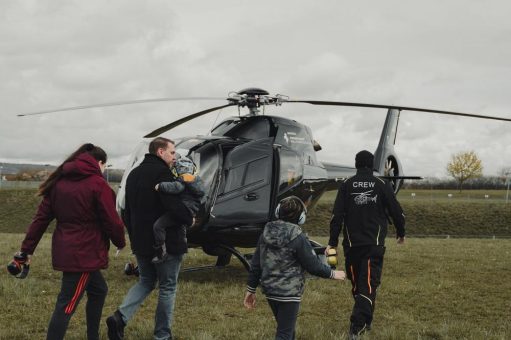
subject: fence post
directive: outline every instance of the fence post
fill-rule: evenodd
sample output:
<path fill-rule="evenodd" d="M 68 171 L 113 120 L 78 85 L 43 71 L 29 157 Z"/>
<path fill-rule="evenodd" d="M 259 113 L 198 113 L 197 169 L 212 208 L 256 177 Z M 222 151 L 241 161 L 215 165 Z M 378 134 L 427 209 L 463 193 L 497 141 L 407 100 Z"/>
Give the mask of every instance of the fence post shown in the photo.
<path fill-rule="evenodd" d="M 509 174 L 510 176 L 511 172 L 507 172 L 504 174 L 508 177 L 506 177 L 507 183 L 506 200 L 506 203 L 508 203 L 509 199 L 509 191 L 510 183 L 510 179 Z"/>

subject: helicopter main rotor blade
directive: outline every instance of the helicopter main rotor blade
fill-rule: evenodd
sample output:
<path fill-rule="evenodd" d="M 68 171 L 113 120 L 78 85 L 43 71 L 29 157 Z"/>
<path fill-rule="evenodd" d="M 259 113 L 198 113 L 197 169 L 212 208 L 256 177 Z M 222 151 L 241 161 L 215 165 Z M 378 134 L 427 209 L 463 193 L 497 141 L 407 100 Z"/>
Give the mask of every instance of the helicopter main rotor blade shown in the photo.
<path fill-rule="evenodd" d="M 174 101 L 197 100 L 225 100 L 225 98 L 213 97 L 175 97 L 177 98 L 169 97 L 164 98 L 159 98 L 136 100 L 124 101 L 105 103 L 96 104 L 80 106 L 69 107 L 57 109 L 40 111 L 27 113 L 18 114 L 17 116 L 19 117 L 37 115 L 49 113 L 87 109 L 104 107 L 117 106 L 148 103 L 155 102 Z"/>
<path fill-rule="evenodd" d="M 227 107 L 232 106 L 237 106 L 237 104 L 235 103 L 230 103 L 228 104 L 211 108 L 189 115 L 171 123 L 161 127 L 155 130 L 144 136 L 144 138 L 156 137 L 157 136 L 190 120 L 194 119 L 205 114 Z"/>
<path fill-rule="evenodd" d="M 507 118 L 491 116 L 487 116 L 481 115 L 458 112 L 439 110 L 419 108 L 414 107 L 398 106 L 389 105 L 373 104 L 361 103 L 347 102 L 325 101 L 303 100 L 288 100 L 285 102 L 302 103 L 306 103 L 314 105 L 339 106 L 363 107 L 372 108 L 377 108 L 392 109 L 423 112 L 428 112 L 440 114 L 460 116 L 476 118 L 490 119 L 494 120 L 507 121 L 511 122 L 511 118 Z"/>

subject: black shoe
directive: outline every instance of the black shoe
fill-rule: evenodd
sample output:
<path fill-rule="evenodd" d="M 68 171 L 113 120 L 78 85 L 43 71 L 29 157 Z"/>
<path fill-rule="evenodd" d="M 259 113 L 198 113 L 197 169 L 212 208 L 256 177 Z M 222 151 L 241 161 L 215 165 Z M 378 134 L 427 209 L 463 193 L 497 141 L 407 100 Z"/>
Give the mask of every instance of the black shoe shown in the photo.
<path fill-rule="evenodd" d="M 350 332 L 348 335 L 348 340 L 357 340 L 361 338 L 359 336 L 355 334 Z"/>
<path fill-rule="evenodd" d="M 165 259 L 167 259 L 168 255 L 166 255 L 161 258 L 160 258 L 156 256 L 152 258 L 151 262 L 154 264 L 158 264 L 164 262 Z"/>
<path fill-rule="evenodd" d="M 125 325 L 120 313 L 117 309 L 114 313 L 114 314 L 110 316 L 106 319 L 106 323 L 108 328 L 108 339 L 111 340 L 123 340 L 124 338 L 124 331 Z"/>
<path fill-rule="evenodd" d="M 348 335 L 348 339 L 351 340 L 357 340 L 361 338 L 359 337 L 367 331 L 369 331 L 371 326 L 366 324 L 361 328 L 354 325 L 355 324 L 350 324 L 350 327 Z"/>
<path fill-rule="evenodd" d="M 166 251 L 166 246 L 164 243 L 163 245 L 155 247 L 156 255 L 151 261 L 153 263 L 160 263 L 164 261 L 168 256 L 167 252 Z"/>

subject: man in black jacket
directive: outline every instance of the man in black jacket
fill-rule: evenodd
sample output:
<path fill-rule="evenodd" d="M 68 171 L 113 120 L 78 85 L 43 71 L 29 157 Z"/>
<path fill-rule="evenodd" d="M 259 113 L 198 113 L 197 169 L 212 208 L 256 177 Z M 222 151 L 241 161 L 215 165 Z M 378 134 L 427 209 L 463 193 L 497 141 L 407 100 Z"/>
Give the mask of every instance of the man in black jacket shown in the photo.
<path fill-rule="evenodd" d="M 175 162 L 175 149 L 174 142 L 166 138 L 158 137 L 149 144 L 149 152 L 139 166 L 132 170 L 127 179 L 124 221 L 129 234 L 132 250 L 136 257 L 140 273 L 139 281 L 131 288 L 116 312 L 111 316 L 107 318 L 108 333 L 109 339 L 123 339 L 125 326 L 132 317 L 140 305 L 159 282 L 159 291 L 158 302 L 156 310 L 154 335 L 155 339 L 172 339 L 171 326 L 178 275 L 184 253 L 187 253 L 186 231 L 183 225 L 191 225 L 193 221 L 177 220 L 174 226 L 167 228 L 166 245 L 169 256 L 162 262 L 155 264 L 151 262 L 155 254 L 154 243 L 153 225 L 156 220 L 167 211 L 178 212 L 185 208 L 177 195 L 167 195 L 159 193 L 155 190 L 156 184 L 175 180 L 170 170 Z M 179 214 L 172 214 L 177 218 Z"/>
<path fill-rule="evenodd" d="M 373 316 L 377 288 L 380 284 L 385 248 L 384 244 L 387 231 L 387 223 L 389 214 L 396 228 L 398 245 L 404 243 L 405 237 L 405 221 L 402 209 L 396 198 L 390 183 L 373 175 L 373 164 L 374 156 L 369 152 L 365 150 L 357 154 L 355 160 L 357 171 L 356 175 L 346 180 L 339 189 L 333 209 L 333 214 L 330 225 L 330 238 L 326 251 L 327 255 L 329 249 L 337 247 L 339 235 L 342 227 L 346 274 L 352 283 L 352 291 L 355 302 L 350 319 L 351 323 L 349 331 L 350 339 L 357 339 L 359 335 L 370 328 Z"/>

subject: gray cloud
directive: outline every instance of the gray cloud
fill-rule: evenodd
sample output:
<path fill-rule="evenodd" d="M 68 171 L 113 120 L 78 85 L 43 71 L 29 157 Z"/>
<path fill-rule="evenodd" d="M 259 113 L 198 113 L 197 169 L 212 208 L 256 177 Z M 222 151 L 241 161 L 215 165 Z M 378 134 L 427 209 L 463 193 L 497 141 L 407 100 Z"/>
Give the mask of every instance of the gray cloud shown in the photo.
<path fill-rule="evenodd" d="M 511 25 L 507 17 L 511 5 L 504 1 L 481 2 L 460 0 L 447 2 L 391 1 L 367 3 L 329 0 L 319 3 L 311 1 L 220 1 L 199 3 L 186 1 L 50 1 L 0 2 L 0 103 L 0 161 L 58 163 L 81 143 L 91 141 L 105 147 L 114 167 L 123 167 L 128 155 L 145 133 L 188 114 L 216 105 L 220 102 L 171 102 L 93 109 L 20 118 L 14 114 L 61 107 L 146 98 L 194 96 L 225 97 L 229 91 L 255 86 L 295 98 L 352 101 L 413 106 L 511 117 L 508 92 L 511 75 Z M 482 158 L 486 174 L 496 174 L 500 168 L 511 165 L 511 136 L 509 123 L 439 116 L 425 113 L 402 112 L 396 149 L 408 174 L 445 176 L 445 166 L 451 154 L 472 149 Z M 384 110 L 319 107 L 299 104 L 267 109 L 268 113 L 287 116 L 309 125 L 322 145 L 321 159 L 352 165 L 354 154 L 361 149 L 375 150 L 385 114 Z M 238 114 L 235 109 L 226 109 L 218 115 L 214 113 L 186 124 L 167 134 L 174 137 L 204 133 L 225 116 Z"/>

